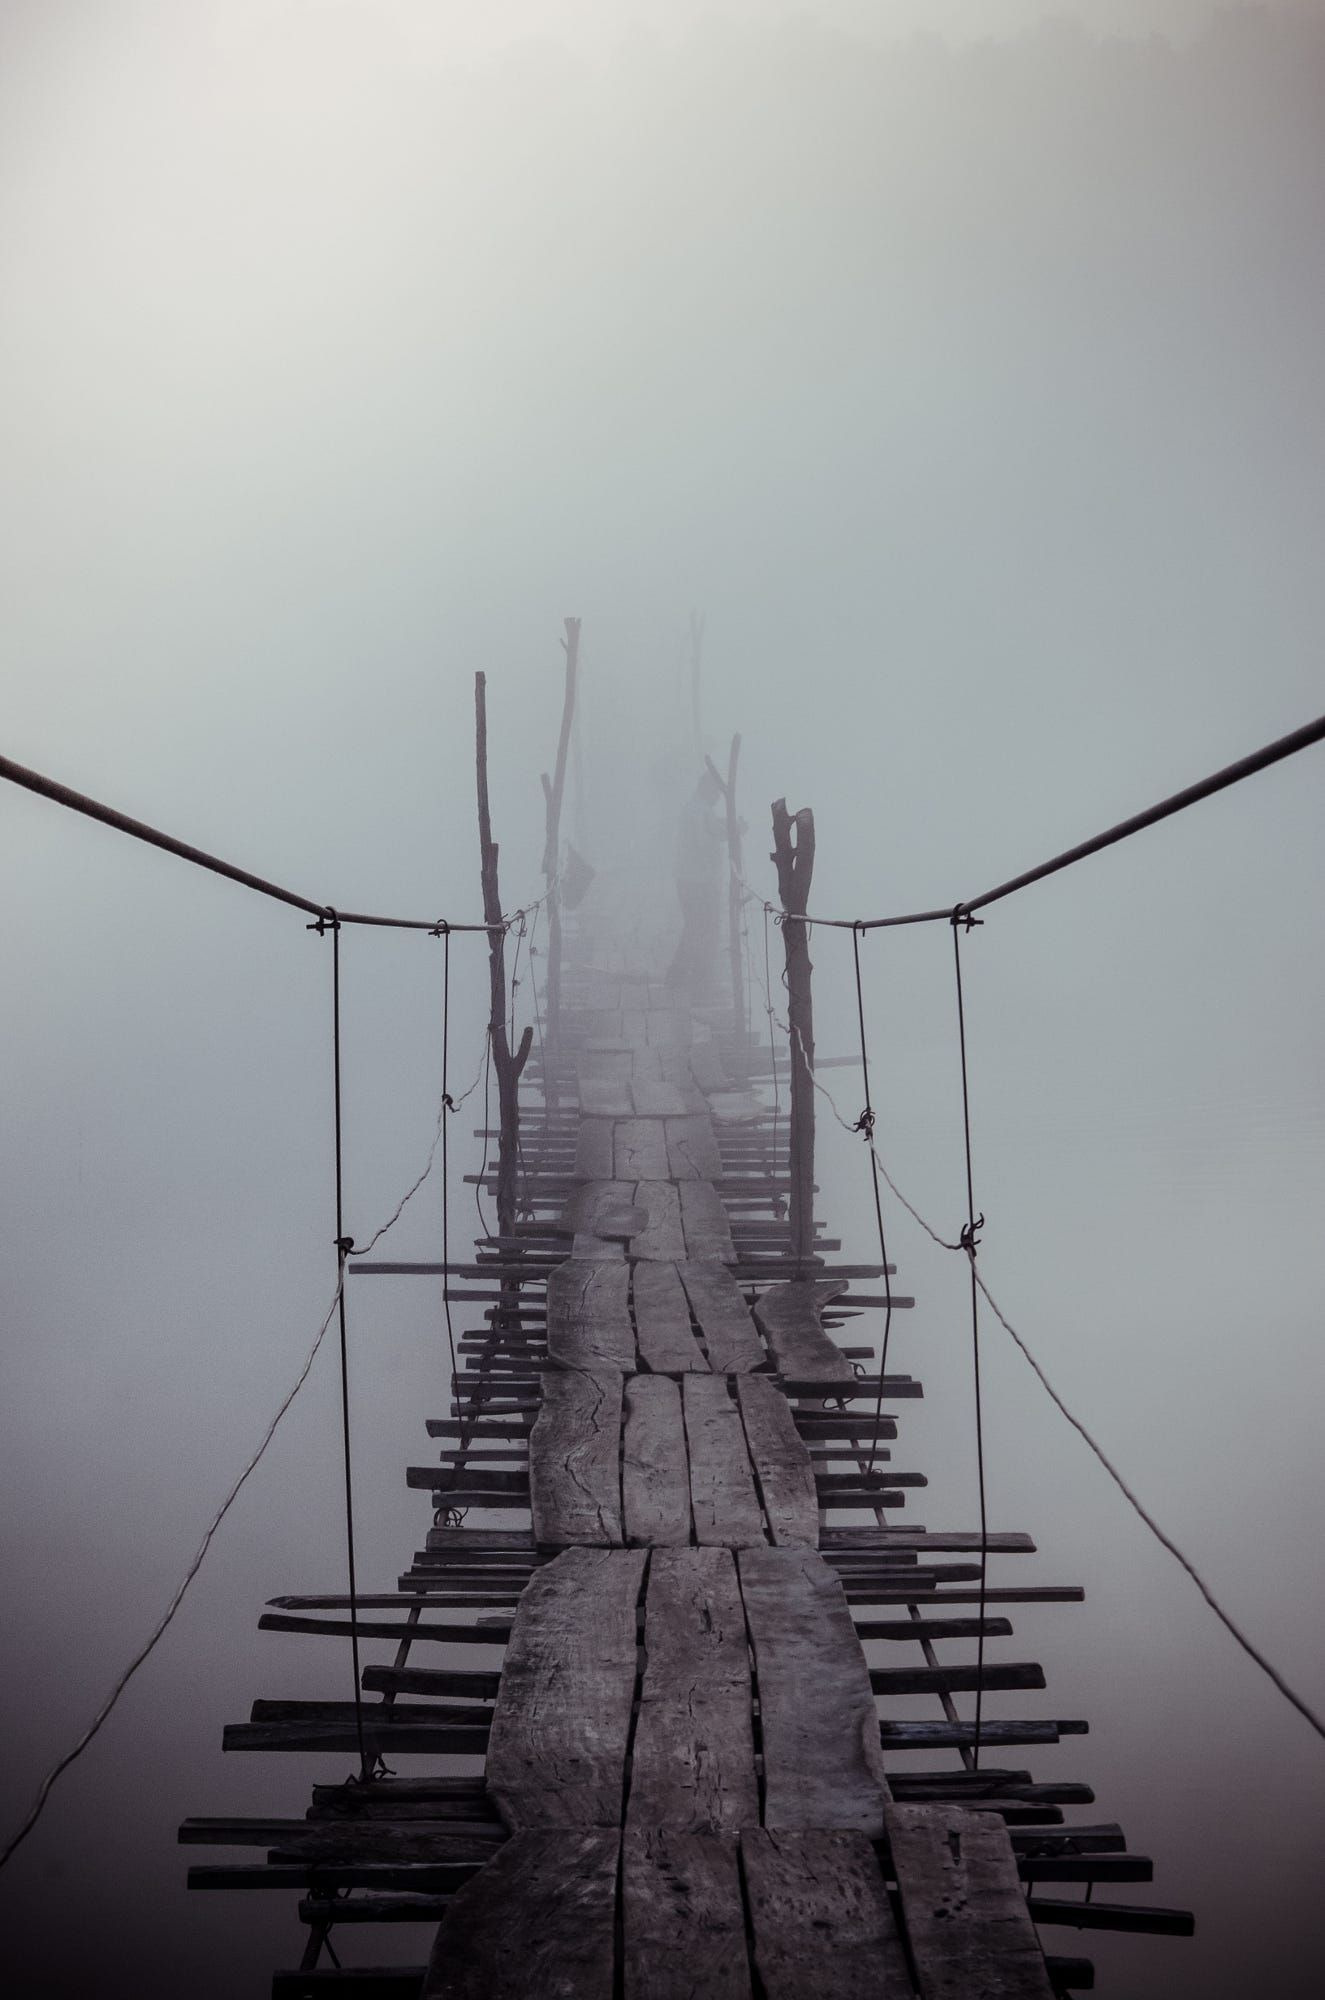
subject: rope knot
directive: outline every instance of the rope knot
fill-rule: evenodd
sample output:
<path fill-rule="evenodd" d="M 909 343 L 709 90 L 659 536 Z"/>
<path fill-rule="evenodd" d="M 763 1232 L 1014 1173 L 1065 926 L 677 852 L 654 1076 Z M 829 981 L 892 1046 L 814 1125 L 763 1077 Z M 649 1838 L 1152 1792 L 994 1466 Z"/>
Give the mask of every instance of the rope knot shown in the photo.
<path fill-rule="evenodd" d="M 429 935 L 436 937 L 449 937 L 451 930 L 451 926 L 448 920 L 440 919 L 432 928 Z"/>
<path fill-rule="evenodd" d="M 853 1132 L 860 1133 L 868 1143 L 872 1142 L 875 1129 L 876 1118 L 871 1106 L 867 1104 L 859 1117 L 849 1129 Z"/>
<path fill-rule="evenodd" d="M 959 1233 L 958 1246 L 974 1260 L 979 1242 L 979 1233 L 985 1226 L 985 1217 L 982 1211 L 975 1219 L 964 1224 Z"/>
<path fill-rule="evenodd" d="M 323 935 L 329 930 L 334 932 L 340 929 L 340 921 L 334 909 L 329 906 L 327 910 L 320 914 L 316 922 L 306 925 L 306 929 L 315 932 L 319 935 Z"/>
<path fill-rule="evenodd" d="M 968 933 L 972 927 L 983 926 L 984 920 L 974 916 L 966 905 L 959 903 L 953 908 L 949 921 L 954 928 L 963 927 Z"/>
<path fill-rule="evenodd" d="M 347 1235 L 335 1238 L 335 1245 L 342 1258 L 354 1253 L 354 1239 Z"/>
<path fill-rule="evenodd" d="M 442 1094 L 442 1104 L 444 1111 L 448 1111 L 453 1113 L 457 1111 L 459 1107 L 450 1092 L 447 1091 Z"/>

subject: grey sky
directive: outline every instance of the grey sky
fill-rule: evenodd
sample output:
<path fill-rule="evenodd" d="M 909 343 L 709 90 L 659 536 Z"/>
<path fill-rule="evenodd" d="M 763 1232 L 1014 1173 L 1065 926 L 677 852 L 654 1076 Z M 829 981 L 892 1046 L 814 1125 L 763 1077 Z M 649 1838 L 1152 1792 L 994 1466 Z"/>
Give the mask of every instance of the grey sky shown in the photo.
<path fill-rule="evenodd" d="M 9 4 L 0 13 L 0 544 L 8 753 L 317 897 L 417 914 L 475 914 L 471 678 L 486 669 L 505 900 L 535 895 L 565 612 L 585 617 L 587 846 L 598 860 L 625 839 L 634 772 L 680 736 L 679 640 L 692 603 L 708 612 L 705 718 L 715 749 L 740 728 L 755 879 L 771 797 L 817 808 L 817 908 L 845 916 L 957 900 L 1305 719 L 1321 708 L 1324 282 L 1321 11 L 1170 4 L 433 8 L 411 4 Z M 27 798 L 0 795 L 4 925 L 7 1596 L 11 1816 L 160 1612 L 207 1517 L 296 1369 L 330 1294 L 327 948 L 300 921 Z M 1321 774 L 1319 752 L 999 910 L 968 945 L 979 1194 L 990 1284 L 1057 1378 L 1290 1678 L 1324 1702 L 1320 1637 Z M 1320 1958 L 1321 1746 L 1254 1676 L 990 1333 L 993 1524 L 1036 1533 L 1043 1581 L 1084 1581 L 1088 1604 L 1016 1621 L 1058 1712 L 1093 1724 L 1041 1767 L 1085 1779 L 1157 1868 L 1154 1900 L 1198 1907 L 1196 1941 L 1084 1942 L 1119 1999 L 1313 1992 Z M 154 1662 L 2 1884 L 5 1949 L 23 1994 L 256 1994 L 299 1947 L 283 1898 L 187 1899 L 173 1827 L 185 1813 L 299 1810 L 319 1759 L 221 1759 L 219 1730 L 259 1695 L 344 1695 L 344 1664 L 318 1642 L 257 1635 L 265 1596 L 340 1584 L 334 1370 L 320 1367 Z M 441 959 L 433 941 L 357 934 L 346 941 L 350 1227 L 366 1235 L 418 1171 L 436 1116 Z M 937 931 L 869 941 L 865 955 L 883 1146 L 903 1187 L 945 1229 L 961 1214 L 949 938 Z M 441 1388 L 433 1305 L 414 1291 L 353 1295 L 365 1579 L 393 1578 L 427 1522 L 402 1480 Z M 931 1473 L 930 1526 L 971 1523 L 969 1368 L 959 1275 L 894 1217 L 902 1276 L 919 1297 L 898 1361 L 929 1385 L 905 1455 Z M 825 1213 L 862 1255 L 872 1224 L 858 1143 L 824 1128 Z M 822 1048 L 851 1050 L 846 944 L 815 938 Z M 479 1046 L 482 968 L 456 943 L 455 1065 L 467 1083 Z M 405 1255 L 435 1246 L 436 1199 L 401 1226 Z M 860 1085 L 843 1070 L 827 1078 L 853 1118 Z"/>

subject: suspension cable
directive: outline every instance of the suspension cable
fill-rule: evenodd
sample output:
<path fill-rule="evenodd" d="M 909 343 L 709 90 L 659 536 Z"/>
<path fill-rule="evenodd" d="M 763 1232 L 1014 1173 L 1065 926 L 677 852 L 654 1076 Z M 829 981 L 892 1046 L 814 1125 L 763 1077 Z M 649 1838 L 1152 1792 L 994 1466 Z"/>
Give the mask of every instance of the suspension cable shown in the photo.
<path fill-rule="evenodd" d="M 977 1233 L 985 1218 L 976 1218 L 974 1203 L 967 1048 L 960 943 L 961 929 L 976 920 L 956 911 L 951 914 L 959 1039 L 968 1222 L 960 1238 L 969 1255 L 974 1405 L 980 1536 L 980 1564 L 974 1735 L 972 1768 L 978 1768 L 981 1742 L 988 1548 L 987 1543 L 987 1509 L 980 1354 L 979 1298 L 976 1267 Z"/>
<path fill-rule="evenodd" d="M 855 1128 L 865 1137 L 870 1165 L 872 1190 L 885 1292 L 885 1316 L 880 1358 L 875 1414 L 868 1469 L 871 1474 L 875 1471 L 889 1345 L 893 1318 L 893 1299 L 880 1190 L 878 1166 L 873 1141 L 877 1117 L 872 1106 L 860 960 L 860 929 L 852 930 L 853 957 L 859 1038 L 865 1105 Z"/>
<path fill-rule="evenodd" d="M 342 1281 L 337 1300 L 341 1394 L 346 1543 L 355 1724 L 362 1782 L 368 1782 L 373 1768 L 367 1753 L 361 1690 L 351 1441 L 347 1327 L 344 1285 Z M 342 1071 L 341 1044 L 340 924 L 333 910 L 328 927 L 332 933 L 334 1116 L 336 1241 L 342 1269 L 354 1242 L 344 1232 L 343 1202 Z"/>

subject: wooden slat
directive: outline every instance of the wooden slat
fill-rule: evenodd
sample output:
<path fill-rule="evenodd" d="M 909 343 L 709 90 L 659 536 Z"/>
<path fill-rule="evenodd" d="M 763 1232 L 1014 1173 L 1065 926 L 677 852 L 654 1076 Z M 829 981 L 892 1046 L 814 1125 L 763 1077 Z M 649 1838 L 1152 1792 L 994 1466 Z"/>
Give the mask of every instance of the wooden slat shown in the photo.
<path fill-rule="evenodd" d="M 620 1835 L 614 1828 L 562 1829 L 516 1834 L 492 1863 L 459 1890 L 437 1934 L 420 2000 L 529 2000 L 530 1995 L 574 1996 L 574 2000 L 612 2000 L 615 1956 L 615 1914 Z"/>
<path fill-rule="evenodd" d="M 582 1232 L 613 1240 L 627 1241 L 643 1224 L 634 1204 L 634 1180 L 609 1179 L 581 1182 L 574 1190 L 565 1204 L 555 1226 L 559 1233 L 574 1235 Z"/>
<path fill-rule="evenodd" d="M 619 1451 L 623 1378 L 619 1371 L 604 1368 L 596 1371 L 549 1370 L 541 1377 L 542 1404 L 530 1437 L 530 1489 L 534 1539 L 543 1546 L 620 1544 L 622 1535 Z"/>
<path fill-rule="evenodd" d="M 885 1811 L 886 1828 L 902 1904 L 903 1918 L 923 2000 L 968 2000 L 972 1992 L 996 1993 L 998 2000 L 1051 2000 L 1051 1988 L 1006 1829 L 995 1814 L 970 1814 L 959 1807 L 935 1804 L 907 1805 L 889 1804 Z"/>
<path fill-rule="evenodd" d="M 631 1089 L 636 1115 L 642 1119 L 656 1120 L 687 1115 L 687 1104 L 682 1090 L 673 1082 L 647 1079 L 636 1074 L 632 1081 Z"/>
<path fill-rule="evenodd" d="M 708 1372 L 709 1363 L 694 1334 L 687 1299 L 676 1264 L 641 1261 L 633 1267 L 633 1305 L 639 1354 L 649 1369 L 662 1373 Z"/>
<path fill-rule="evenodd" d="M 636 1185 L 636 1204 L 648 1217 L 648 1224 L 630 1243 L 630 1255 L 634 1258 L 655 1261 L 681 1262 L 685 1255 L 678 1188 L 666 1182 L 644 1181 Z"/>
<path fill-rule="evenodd" d="M 722 1374 L 745 1373 L 765 1365 L 767 1357 L 758 1336 L 753 1319 L 735 1282 L 721 1266 L 682 1262 L 678 1269 L 694 1315 L 700 1326 L 712 1371 Z"/>
<path fill-rule="evenodd" d="M 764 2000 L 870 2000 L 904 2000 L 912 1991 L 904 1953 L 871 1841 L 863 1832 L 756 1828 L 741 1832 L 741 1857 L 753 1933 L 754 1959 Z M 967 2000 L 988 1990 L 972 1985 Z"/>
<path fill-rule="evenodd" d="M 626 1542 L 636 1545 L 673 1546 L 690 1543 L 691 1512 L 687 1452 L 680 1391 L 672 1378 L 658 1374 L 631 1376 L 625 1386 L 625 1419 L 623 1465 L 623 1517 Z"/>
<path fill-rule="evenodd" d="M 693 1035 L 690 1012 L 677 1007 L 650 1007 L 647 1016 L 647 1032 L 649 1045 L 664 1047 L 689 1047 Z"/>
<path fill-rule="evenodd" d="M 576 1232 L 572 1240 L 569 1256 L 575 1261 L 592 1263 L 624 1259 L 625 1244 L 618 1240 L 600 1237 L 590 1231 Z"/>
<path fill-rule="evenodd" d="M 769 1287 L 755 1305 L 755 1315 L 779 1372 L 789 1377 L 839 1380 L 853 1379 L 854 1370 L 822 1326 L 822 1306 L 841 1294 L 846 1286 L 830 1281 L 817 1283 L 799 1280 Z"/>
<path fill-rule="evenodd" d="M 682 1381 L 684 1416 L 690 1467 L 691 1501 L 696 1539 L 700 1545 L 740 1546 L 766 1545 L 763 1517 L 752 1475 L 740 1415 L 722 1376 L 689 1374 Z"/>
<path fill-rule="evenodd" d="M 596 1119 L 585 1119 L 580 1122 L 576 1138 L 573 1172 L 576 1179 L 611 1180 L 614 1172 L 612 1126 Z"/>
<path fill-rule="evenodd" d="M 736 1254 L 725 1210 L 712 1184 L 706 1181 L 684 1180 L 677 1184 L 680 1200 L 682 1227 L 685 1239 L 687 1258 L 694 1262 L 723 1264 L 736 1262 Z"/>
<path fill-rule="evenodd" d="M 632 1183 L 651 1180 L 666 1181 L 671 1177 L 664 1130 L 660 1121 L 636 1117 L 616 1121 L 612 1126 L 614 1171 L 618 1179 Z"/>
<path fill-rule="evenodd" d="M 787 1402 L 776 1386 L 765 1377 L 747 1374 L 736 1376 L 737 1399 L 745 1431 L 748 1450 L 774 1544 L 818 1546 L 819 1504 L 812 1463 L 793 1422 Z"/>
<path fill-rule="evenodd" d="M 866 1663 L 841 1586 L 831 1569 L 811 1550 L 762 1548 L 741 1549 L 737 1562 L 759 1687 L 765 1782 L 764 1822 L 767 1827 L 856 1829 L 877 1837 L 882 1829 L 882 1807 L 886 1791 L 876 1714 Z"/>
<path fill-rule="evenodd" d="M 634 1332 L 628 1307 L 629 1269 L 625 1262 L 596 1264 L 572 1261 L 558 1265 L 547 1280 L 547 1345 L 549 1359 L 561 1366 L 592 1369 L 603 1365 L 632 1373 L 636 1357 Z"/>
<path fill-rule="evenodd" d="M 750 1993 L 744 1912 L 735 1833 L 689 1832 L 668 1826 L 631 1825 L 624 1836 L 622 1860 L 624 2000 L 747 2000 Z"/>
<path fill-rule="evenodd" d="M 635 1114 L 628 1078 L 584 1078 L 580 1079 L 578 1089 L 580 1110 L 583 1118 L 605 1118 L 610 1119 L 629 1118 Z"/>
<path fill-rule="evenodd" d="M 750 1669 L 744 1610 L 732 1554 L 723 1548 L 657 1550 L 651 1558 L 645 1602 L 645 1665 L 633 1753 L 628 1825 L 666 1824 L 677 1829 L 747 1826 L 758 1822 L 759 1806 L 754 1756 Z"/>
<path fill-rule="evenodd" d="M 640 1551 L 573 1548 L 540 1571 L 525 1590 L 517 1609 L 493 1719 L 486 1769 L 488 1791 L 510 1828 L 620 1824 L 623 1804 L 626 1754 L 636 1673 L 636 1612 L 646 1557 Z"/>
<path fill-rule="evenodd" d="M 665 1126 L 666 1144 L 671 1178 L 678 1180 L 701 1180 L 716 1181 L 722 1177 L 722 1160 L 710 1119 L 706 1113 L 667 1119 Z"/>

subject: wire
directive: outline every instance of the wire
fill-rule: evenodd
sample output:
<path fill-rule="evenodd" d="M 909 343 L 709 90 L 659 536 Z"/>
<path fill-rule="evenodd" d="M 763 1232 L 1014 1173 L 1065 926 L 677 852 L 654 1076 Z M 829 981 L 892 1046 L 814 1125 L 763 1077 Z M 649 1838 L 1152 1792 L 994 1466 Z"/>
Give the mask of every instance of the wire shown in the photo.
<path fill-rule="evenodd" d="M 348 1343 L 343 1273 L 345 1260 L 353 1244 L 344 1232 L 343 1201 L 342 1084 L 340 976 L 340 925 L 333 911 L 330 926 L 332 932 L 334 1119 L 336 1241 L 342 1276 L 337 1299 L 342 1418 L 342 1433 L 346 1534 L 346 1552 L 350 1605 L 350 1629 L 355 1723 L 362 1782 L 371 1776 L 372 1766 L 367 1753 L 362 1710 L 358 1620 L 348 1358 Z"/>
<path fill-rule="evenodd" d="M 970 1269 L 971 1325 L 977 1473 L 979 1505 L 980 1557 L 976 1683 L 972 1769 L 978 1768 L 981 1744 L 988 1550 L 987 1545 L 987 1507 L 980 1355 L 979 1299 L 976 1264 L 977 1224 L 974 1205 L 968 1067 L 960 942 L 962 919 L 955 910 L 952 915 L 952 926 L 959 1040 L 968 1221 L 962 1239 L 968 1253 Z"/>
<path fill-rule="evenodd" d="M 457 1372 L 456 1353 L 450 1300 L 449 1243 L 449 1153 L 447 1137 L 447 1113 L 451 1108 L 448 1089 L 449 1075 L 450 942 L 449 933 L 444 941 L 442 1048 L 442 1109 L 440 1121 L 440 1135 L 442 1154 L 442 1283 L 444 1311 L 452 1376 Z"/>
<path fill-rule="evenodd" d="M 888 1353 L 893 1317 L 893 1300 L 879 1182 L 879 1171 L 873 1143 L 876 1122 L 871 1095 L 859 947 L 860 930 L 852 931 L 853 959 L 861 1061 L 865 1099 L 865 1107 L 855 1128 L 864 1135 L 869 1155 L 872 1189 L 885 1293 L 885 1317 L 880 1359 L 875 1415 L 868 1470 L 872 1474 L 876 1464 Z"/>

